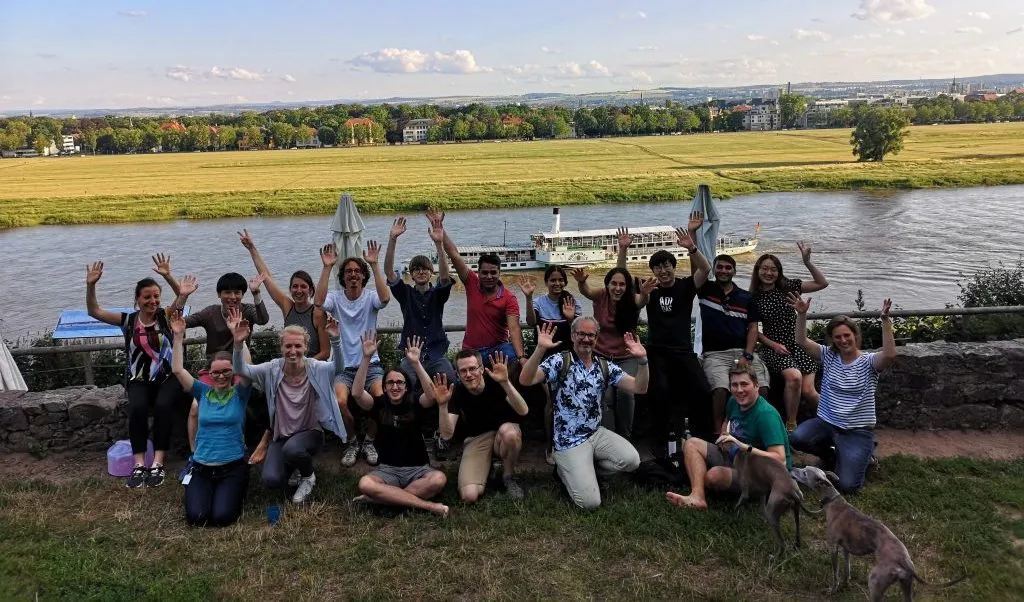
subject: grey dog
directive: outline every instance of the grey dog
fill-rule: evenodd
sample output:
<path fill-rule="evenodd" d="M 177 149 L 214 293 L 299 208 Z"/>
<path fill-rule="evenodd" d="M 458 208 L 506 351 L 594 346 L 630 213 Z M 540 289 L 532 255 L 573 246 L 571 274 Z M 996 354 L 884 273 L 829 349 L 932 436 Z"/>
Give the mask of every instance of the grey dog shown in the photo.
<path fill-rule="evenodd" d="M 850 555 L 859 556 L 874 555 L 875 563 L 868 576 L 869 599 L 873 601 L 882 600 L 887 589 L 896 581 L 900 582 L 904 601 L 912 601 L 913 580 L 930 585 L 916 573 L 911 558 L 904 544 L 881 522 L 868 516 L 848 503 L 833 486 L 839 482 L 838 476 L 815 467 L 794 468 L 791 473 L 798 483 L 808 486 L 819 494 L 826 513 L 826 535 L 833 573 L 833 592 L 848 584 L 850 577 Z M 845 576 L 840 583 L 838 555 L 842 549 L 846 563 Z M 966 579 L 966 575 L 937 587 L 948 587 Z"/>

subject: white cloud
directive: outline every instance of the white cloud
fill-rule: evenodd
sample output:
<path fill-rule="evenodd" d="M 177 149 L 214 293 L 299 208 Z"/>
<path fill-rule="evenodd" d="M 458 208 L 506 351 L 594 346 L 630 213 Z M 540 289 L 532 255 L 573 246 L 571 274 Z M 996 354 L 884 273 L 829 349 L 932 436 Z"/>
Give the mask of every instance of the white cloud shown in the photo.
<path fill-rule="evenodd" d="M 141 18 L 147 16 L 148 13 L 146 11 L 138 10 L 118 10 L 117 14 L 124 17 L 133 18 Z"/>
<path fill-rule="evenodd" d="M 47 99 L 43 96 L 39 95 L 37 95 L 31 104 L 36 105 L 41 105 L 45 103 Z"/>
<path fill-rule="evenodd" d="M 511 65 L 500 68 L 500 71 L 510 76 L 520 77 L 532 75 L 538 73 L 541 69 L 540 65 L 530 64 L 524 64 L 522 65 Z"/>
<path fill-rule="evenodd" d="M 638 81 L 649 84 L 653 83 L 653 79 L 650 75 L 643 71 L 630 71 L 630 77 Z"/>
<path fill-rule="evenodd" d="M 894 35 L 901 36 L 905 36 L 906 32 L 904 30 L 900 29 L 886 29 L 886 32 Z"/>
<path fill-rule="evenodd" d="M 991 16 L 986 12 L 967 12 L 967 16 L 977 18 L 983 20 L 990 20 Z"/>
<path fill-rule="evenodd" d="M 780 44 L 778 41 L 774 40 L 773 40 L 769 43 L 774 46 L 779 46 Z"/>
<path fill-rule="evenodd" d="M 165 75 L 169 78 L 184 82 L 188 82 L 196 79 L 197 75 L 193 70 L 181 65 L 175 65 L 177 66 L 167 68 Z"/>
<path fill-rule="evenodd" d="M 980 28 L 972 26 L 962 27 L 956 29 L 954 33 L 963 34 L 980 34 L 983 32 Z"/>
<path fill-rule="evenodd" d="M 296 78 L 289 74 L 285 74 L 281 76 L 282 80 L 289 83 L 293 83 L 296 82 Z"/>
<path fill-rule="evenodd" d="M 213 78 L 240 81 L 263 81 L 263 75 L 240 67 L 222 67 L 214 66 L 207 71 L 197 70 L 181 64 L 165 69 L 165 77 L 183 82 L 189 82 L 201 80 L 208 80 Z"/>
<path fill-rule="evenodd" d="M 541 46 L 540 49 L 543 53 L 550 54 L 556 54 L 559 52 L 557 49 L 546 46 Z"/>
<path fill-rule="evenodd" d="M 799 28 L 794 31 L 793 35 L 797 40 L 810 39 L 817 39 L 823 41 L 828 41 L 832 38 L 830 35 L 824 32 L 816 30 L 807 30 Z"/>
<path fill-rule="evenodd" d="M 658 46 L 648 45 L 642 45 L 640 46 L 633 47 L 629 50 L 637 52 L 643 52 L 654 51 L 658 50 Z"/>
<path fill-rule="evenodd" d="M 935 12 L 935 8 L 928 4 L 927 0 L 861 0 L 860 9 L 850 16 L 863 20 L 871 20 L 884 23 L 908 21 L 922 19 L 930 16 Z"/>
<path fill-rule="evenodd" d="M 214 65 L 209 72 L 211 76 L 223 79 L 228 79 L 240 81 L 260 81 L 264 78 L 260 74 L 246 69 L 235 67 L 229 67 L 222 69 Z"/>
<path fill-rule="evenodd" d="M 557 65 L 556 68 L 557 72 L 563 76 L 570 77 L 610 77 L 612 74 L 608 68 L 594 59 L 584 64 L 571 61 Z"/>
<path fill-rule="evenodd" d="M 467 50 L 456 50 L 450 53 L 439 52 L 427 53 L 419 50 L 409 49 L 387 48 L 376 51 L 362 54 L 348 61 L 353 66 L 383 73 L 417 73 L 430 72 L 452 74 L 465 74 L 491 72 L 491 68 L 478 65 L 472 53 Z"/>
<path fill-rule="evenodd" d="M 747 40 L 753 41 L 757 41 L 764 40 L 766 36 L 755 34 L 748 34 L 746 37 Z"/>
<path fill-rule="evenodd" d="M 637 16 L 642 19 L 646 19 L 647 18 L 647 14 L 645 12 L 641 11 L 637 11 Z"/>
<path fill-rule="evenodd" d="M 1024 26 L 1019 26 L 1017 27 L 1012 29 L 1006 32 L 1007 35 L 1010 35 L 1019 33 L 1024 32 Z"/>

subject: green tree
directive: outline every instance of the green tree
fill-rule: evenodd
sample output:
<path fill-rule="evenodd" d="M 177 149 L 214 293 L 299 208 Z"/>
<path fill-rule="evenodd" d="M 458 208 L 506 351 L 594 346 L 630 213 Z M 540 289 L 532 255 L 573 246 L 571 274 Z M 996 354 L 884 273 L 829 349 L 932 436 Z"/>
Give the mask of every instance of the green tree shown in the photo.
<path fill-rule="evenodd" d="M 227 125 L 218 126 L 218 130 L 216 134 L 216 147 L 220 149 L 224 149 L 235 148 L 238 134 L 238 132 L 235 127 Z"/>
<path fill-rule="evenodd" d="M 792 128 L 796 127 L 797 121 L 804 113 L 807 107 L 807 97 L 797 94 L 781 94 L 779 98 L 780 116 L 780 120 L 783 128 Z"/>
<path fill-rule="evenodd" d="M 469 126 L 468 121 L 460 116 L 460 117 L 452 121 L 452 136 L 454 140 L 459 141 L 466 140 L 469 135 Z"/>
<path fill-rule="evenodd" d="M 41 156 L 50 144 L 50 139 L 43 134 L 37 134 L 33 141 L 33 147 Z"/>
<path fill-rule="evenodd" d="M 270 135 L 273 140 L 275 148 L 286 148 L 290 147 L 294 136 L 294 128 L 286 122 L 274 121 L 269 128 Z"/>
<path fill-rule="evenodd" d="M 211 145 L 211 132 L 208 125 L 198 124 L 188 125 L 186 129 L 184 144 L 187 149 L 194 150 L 207 150 Z"/>
<path fill-rule="evenodd" d="M 882 161 L 887 154 L 896 154 L 902 150 L 905 137 L 908 135 L 907 124 L 907 117 L 901 109 L 895 108 L 884 109 L 872 108 L 863 112 L 857 122 L 857 126 L 851 136 L 852 151 L 859 161 Z"/>
<path fill-rule="evenodd" d="M 320 141 L 323 145 L 332 146 L 337 144 L 338 138 L 336 129 L 334 129 L 328 126 L 323 126 L 317 130 L 317 135 Z"/>

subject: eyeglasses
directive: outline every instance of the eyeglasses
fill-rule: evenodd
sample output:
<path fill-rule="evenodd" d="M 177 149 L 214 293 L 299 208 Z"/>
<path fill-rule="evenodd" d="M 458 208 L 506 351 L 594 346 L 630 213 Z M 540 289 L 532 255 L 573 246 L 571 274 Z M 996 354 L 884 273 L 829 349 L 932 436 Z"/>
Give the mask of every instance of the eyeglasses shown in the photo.
<path fill-rule="evenodd" d="M 575 333 L 579 338 L 590 339 L 595 339 L 598 337 L 598 333 L 579 331 Z"/>
<path fill-rule="evenodd" d="M 346 274 L 362 274 L 362 270 L 360 269 L 345 269 L 343 273 Z"/>
<path fill-rule="evenodd" d="M 482 366 L 477 366 L 460 368 L 456 371 L 460 374 L 470 374 L 481 370 Z"/>
<path fill-rule="evenodd" d="M 214 377 L 222 377 L 230 375 L 234 371 L 230 369 L 220 370 L 210 371 L 209 374 Z"/>
<path fill-rule="evenodd" d="M 406 386 L 406 382 L 403 380 L 387 380 L 384 385 L 389 386 L 402 387 Z"/>

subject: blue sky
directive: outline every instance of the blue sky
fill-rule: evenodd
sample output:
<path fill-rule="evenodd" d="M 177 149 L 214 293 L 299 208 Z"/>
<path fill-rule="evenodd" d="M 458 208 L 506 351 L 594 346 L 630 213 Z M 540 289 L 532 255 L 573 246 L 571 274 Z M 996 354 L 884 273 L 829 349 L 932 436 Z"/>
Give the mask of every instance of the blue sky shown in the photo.
<path fill-rule="evenodd" d="M 284 0 L 147 2 L 140 0 L 6 2 L 0 18 L 0 110 L 159 106 L 402 96 L 501 94 L 552 91 L 572 93 L 664 86 L 782 84 L 788 81 L 851 80 L 930 77 L 1024 71 L 1024 3 L 1017 0 L 733 0 L 726 2 L 679 0 L 521 0 L 515 4 L 445 0 L 431 2 Z"/>

